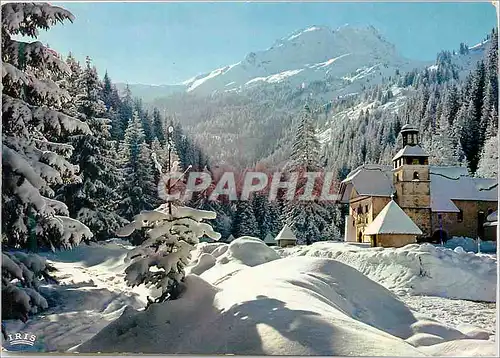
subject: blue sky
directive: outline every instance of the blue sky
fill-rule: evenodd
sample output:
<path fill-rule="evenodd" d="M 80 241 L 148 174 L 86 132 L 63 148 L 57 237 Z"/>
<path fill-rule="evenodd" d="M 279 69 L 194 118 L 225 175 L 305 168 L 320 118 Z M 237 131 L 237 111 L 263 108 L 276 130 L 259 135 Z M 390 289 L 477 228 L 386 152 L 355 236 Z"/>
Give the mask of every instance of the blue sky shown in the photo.
<path fill-rule="evenodd" d="M 76 17 L 75 23 L 56 26 L 47 32 L 42 32 L 39 39 L 61 53 L 66 54 L 70 51 L 79 59 L 83 60 L 87 54 L 91 57 L 102 75 L 106 69 L 114 82 L 157 84 L 177 83 L 200 73 L 240 61 L 248 52 L 265 49 L 271 46 L 275 40 L 283 37 L 296 30 L 313 25 L 326 25 L 334 29 L 346 23 L 353 25 L 374 25 L 386 39 L 395 44 L 402 55 L 414 59 L 433 60 L 439 50 L 458 48 L 460 41 L 472 45 L 480 41 L 496 24 L 496 13 L 491 3 L 336 3 L 224 3 L 76 3 L 62 2 L 53 4 L 69 9 Z"/>

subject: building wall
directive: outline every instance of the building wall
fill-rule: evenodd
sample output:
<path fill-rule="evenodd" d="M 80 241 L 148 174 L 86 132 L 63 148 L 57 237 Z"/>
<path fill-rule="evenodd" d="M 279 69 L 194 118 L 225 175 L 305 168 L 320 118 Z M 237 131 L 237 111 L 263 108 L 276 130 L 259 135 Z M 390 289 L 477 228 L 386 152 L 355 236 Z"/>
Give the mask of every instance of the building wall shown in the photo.
<path fill-rule="evenodd" d="M 393 171 L 393 184 L 396 190 L 396 196 L 395 200 L 403 210 L 423 232 L 422 237 L 426 237 L 432 235 L 432 228 L 430 204 L 430 191 L 429 168 L 427 165 L 402 165 Z M 418 173 L 418 180 L 414 179 L 414 172 Z"/>
<path fill-rule="evenodd" d="M 296 241 L 294 240 L 283 239 L 278 241 L 280 247 L 294 246 L 296 245 Z"/>
<path fill-rule="evenodd" d="M 483 211 L 487 215 L 489 209 L 496 210 L 497 206 L 497 202 L 475 201 L 467 201 L 453 200 L 454 204 L 463 212 L 463 222 L 458 222 L 458 213 L 432 213 L 432 233 L 442 228 L 447 234 L 449 238 L 453 236 L 462 236 L 469 237 L 474 239 L 478 237 L 478 212 Z M 494 230 L 484 230 L 484 238 L 480 238 L 483 240 L 496 240 L 496 236 Z M 440 221 L 438 215 L 442 216 Z"/>
<path fill-rule="evenodd" d="M 416 243 L 416 235 L 405 235 L 397 234 L 399 235 L 393 234 L 395 235 L 376 235 L 376 247 L 402 247 L 406 245 Z"/>
<path fill-rule="evenodd" d="M 391 199 L 388 197 L 360 197 L 352 194 L 349 207 L 349 215 L 353 217 L 350 223 L 353 232 L 349 234 L 352 241 L 358 242 L 361 233 L 361 242 L 369 243 L 371 239 L 363 234 L 366 228 L 377 216 L 384 207 L 388 204 Z M 357 213 L 359 208 L 361 208 L 361 213 Z M 354 188 L 352 192 L 355 192 Z"/>

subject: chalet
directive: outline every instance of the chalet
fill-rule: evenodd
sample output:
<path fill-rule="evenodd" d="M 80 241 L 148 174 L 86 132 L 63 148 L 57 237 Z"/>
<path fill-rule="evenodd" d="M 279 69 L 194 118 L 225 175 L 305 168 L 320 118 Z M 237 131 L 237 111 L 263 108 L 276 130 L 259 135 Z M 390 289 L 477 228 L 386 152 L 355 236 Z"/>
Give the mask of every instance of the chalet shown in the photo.
<path fill-rule="evenodd" d="M 428 164 L 428 156 L 420 146 L 418 130 L 409 124 L 402 127 L 403 147 L 394 157 L 392 166 L 369 164 L 362 165 L 354 170 L 341 182 L 339 194 L 340 201 L 349 205 L 349 214 L 346 218 L 345 240 L 353 242 L 365 242 L 377 245 L 377 235 L 385 235 L 380 240 L 391 246 L 402 246 L 410 242 L 420 241 L 442 242 L 453 236 L 479 237 L 483 240 L 496 240 L 496 230 L 485 230 L 486 217 L 498 209 L 498 182 L 496 178 L 476 178 L 469 175 L 467 168 L 451 166 L 433 166 Z M 413 230 L 409 233 L 384 233 L 380 231 L 384 226 L 384 220 L 391 219 L 396 212 L 395 205 L 417 226 L 421 233 Z"/>
<path fill-rule="evenodd" d="M 273 236 L 269 233 L 265 236 L 265 237 L 263 241 L 268 246 L 274 246 L 276 245 L 276 241 L 275 241 Z"/>
<path fill-rule="evenodd" d="M 278 234 L 274 240 L 276 241 L 278 246 L 280 247 L 284 247 L 295 246 L 297 241 L 295 235 L 288 225 L 285 224 L 281 231 Z"/>

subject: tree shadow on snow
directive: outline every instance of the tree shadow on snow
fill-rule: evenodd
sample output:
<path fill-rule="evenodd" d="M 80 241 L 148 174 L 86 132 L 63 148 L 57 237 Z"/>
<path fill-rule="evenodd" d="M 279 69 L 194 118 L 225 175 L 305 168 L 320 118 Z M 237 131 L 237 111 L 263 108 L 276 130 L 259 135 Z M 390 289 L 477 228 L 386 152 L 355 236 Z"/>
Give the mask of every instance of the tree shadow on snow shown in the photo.
<path fill-rule="evenodd" d="M 261 355 L 272 354 L 299 354 L 328 355 L 334 353 L 333 347 L 340 345 L 345 333 L 319 319 L 320 313 L 304 310 L 295 310 L 287 308 L 285 302 L 261 295 L 257 299 L 239 304 L 224 312 L 214 321 L 210 322 L 208 326 L 216 327 L 202 337 L 198 336 L 191 340 L 191 349 L 185 347 L 180 353 Z M 265 325 L 277 331 L 276 337 L 261 337 L 262 331 L 257 325 Z M 216 329 L 219 327 L 227 330 L 222 332 Z M 272 330 L 267 329 L 263 331 L 272 334 Z M 279 338 L 280 334 L 283 338 Z"/>

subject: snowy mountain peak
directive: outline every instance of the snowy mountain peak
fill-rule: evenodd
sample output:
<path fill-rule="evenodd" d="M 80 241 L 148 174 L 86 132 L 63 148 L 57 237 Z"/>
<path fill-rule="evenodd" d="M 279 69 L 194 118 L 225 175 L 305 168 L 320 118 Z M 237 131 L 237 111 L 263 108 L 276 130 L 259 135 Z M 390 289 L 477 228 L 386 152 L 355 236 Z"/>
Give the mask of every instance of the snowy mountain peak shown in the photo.
<path fill-rule="evenodd" d="M 207 73 L 196 76 L 182 83 L 187 86 L 187 91 L 207 94 L 216 91 L 229 91 L 241 89 L 250 85 L 288 81 L 292 81 L 294 85 L 328 78 L 337 78 L 341 80 L 354 71 L 365 68 L 374 68 L 407 62 L 398 55 L 394 46 L 385 40 L 373 26 L 357 27 L 346 24 L 335 30 L 325 26 L 314 25 L 296 31 L 276 41 L 273 46 L 265 50 L 248 53 L 241 62 L 220 68 Z"/>

